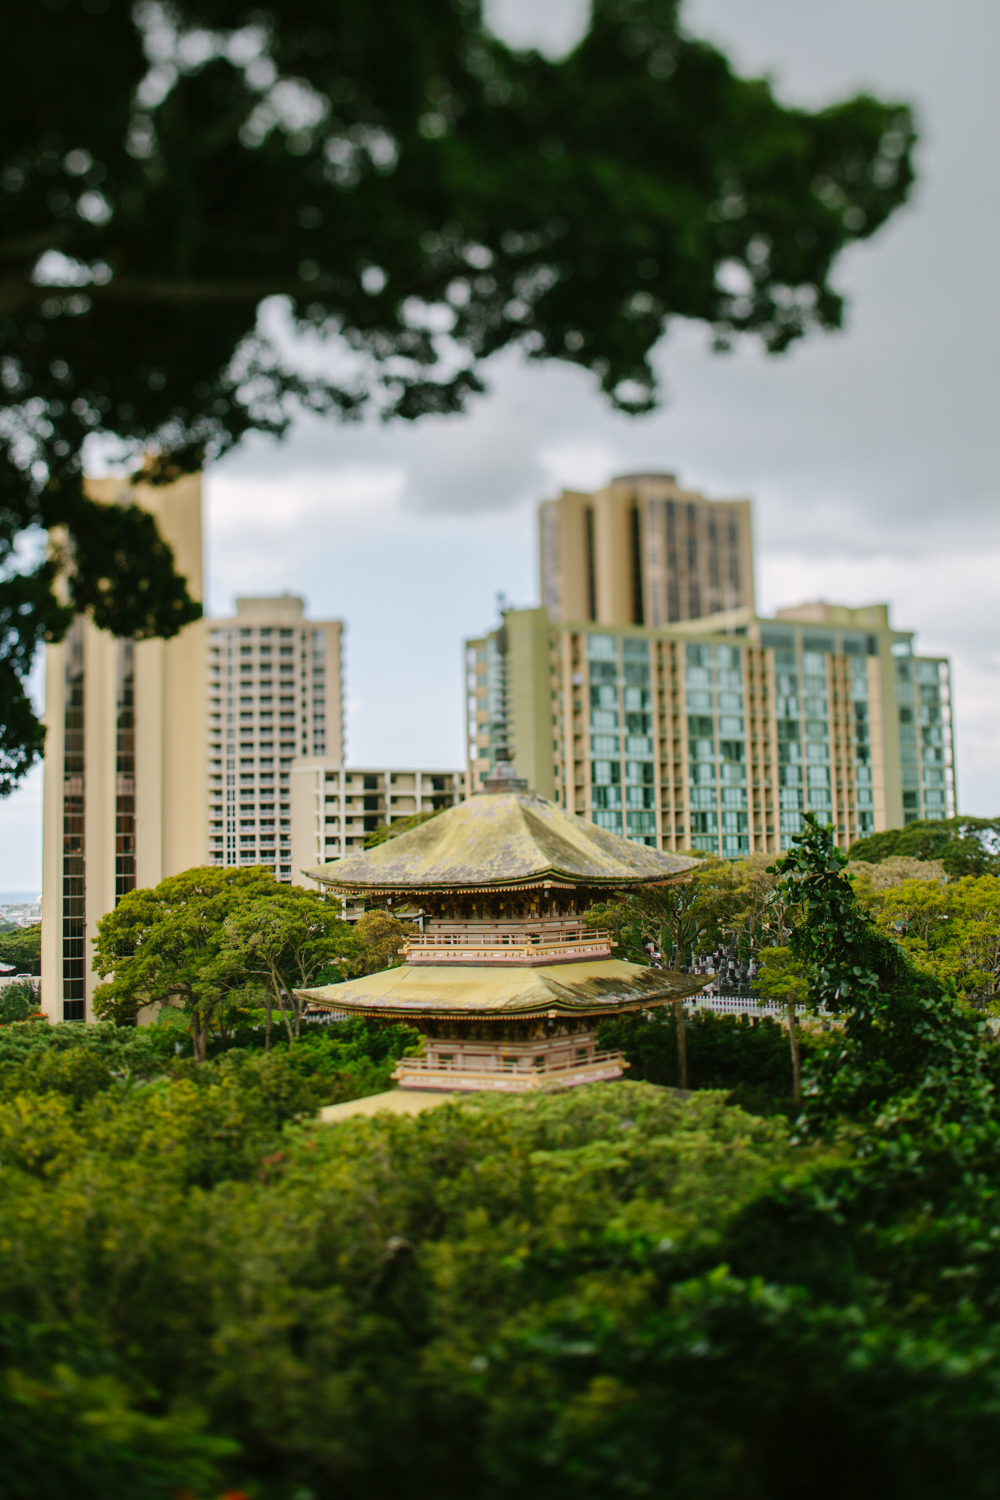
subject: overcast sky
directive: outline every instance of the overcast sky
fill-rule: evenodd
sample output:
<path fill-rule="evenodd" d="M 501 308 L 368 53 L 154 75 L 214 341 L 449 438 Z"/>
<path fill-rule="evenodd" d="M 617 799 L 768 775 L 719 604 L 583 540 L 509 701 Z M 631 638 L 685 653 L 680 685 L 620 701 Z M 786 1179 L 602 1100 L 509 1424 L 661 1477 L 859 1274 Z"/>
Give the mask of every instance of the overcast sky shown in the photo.
<path fill-rule="evenodd" d="M 344 618 L 350 762 L 460 766 L 464 755 L 461 640 L 493 624 L 498 592 L 523 605 L 537 602 L 535 504 L 562 486 L 597 487 L 616 471 L 664 469 L 714 498 L 748 494 L 754 501 L 758 604 L 762 611 L 818 597 L 851 604 L 888 600 L 897 627 L 917 630 L 917 649 L 950 654 L 955 670 L 959 810 L 982 815 L 1000 814 L 1000 527 L 996 358 L 1000 329 L 995 283 L 998 224 L 996 59 L 1000 50 L 1000 9 L 993 0 L 752 0 L 689 0 L 684 12 L 689 30 L 716 40 L 744 73 L 767 73 L 784 100 L 816 106 L 862 89 L 915 105 L 921 134 L 916 195 L 883 232 L 842 259 L 835 280 L 850 302 L 845 332 L 817 337 L 776 359 L 747 346 L 728 356 L 711 355 L 703 328 L 675 324 L 657 351 L 666 400 L 654 416 L 633 420 L 611 413 L 584 372 L 529 365 L 506 355 L 487 368 L 491 391 L 462 416 L 388 428 L 303 425 L 282 445 L 254 441 L 206 477 L 206 533 L 210 610 L 227 613 L 236 593 L 300 591 L 314 616 Z M 40 881 L 40 785 L 38 776 L 0 808 L 0 890 L 29 889 Z M 493 0 L 488 13 L 508 40 L 553 51 L 571 44 L 583 21 L 578 0 Z"/>

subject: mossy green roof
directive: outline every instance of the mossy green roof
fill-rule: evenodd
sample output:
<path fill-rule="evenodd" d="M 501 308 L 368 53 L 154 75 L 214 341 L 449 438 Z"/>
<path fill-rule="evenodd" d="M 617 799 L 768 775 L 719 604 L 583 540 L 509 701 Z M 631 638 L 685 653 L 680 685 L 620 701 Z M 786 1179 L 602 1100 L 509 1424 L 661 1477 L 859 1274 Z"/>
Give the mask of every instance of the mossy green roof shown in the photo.
<path fill-rule="evenodd" d="M 461 966 L 404 965 L 347 982 L 296 992 L 299 998 L 319 1008 L 391 1018 L 486 1019 L 603 1015 L 659 1005 L 700 991 L 708 982 L 708 977 L 660 970 L 615 959 L 571 962 L 539 969 L 519 969 Z"/>
<path fill-rule="evenodd" d="M 377 846 L 303 873 L 338 891 L 365 893 L 408 893 L 463 890 L 479 891 L 541 886 L 547 884 L 618 889 L 665 881 L 697 865 L 695 858 L 665 853 L 627 839 L 570 814 L 530 791 L 474 796 L 408 832 Z"/>

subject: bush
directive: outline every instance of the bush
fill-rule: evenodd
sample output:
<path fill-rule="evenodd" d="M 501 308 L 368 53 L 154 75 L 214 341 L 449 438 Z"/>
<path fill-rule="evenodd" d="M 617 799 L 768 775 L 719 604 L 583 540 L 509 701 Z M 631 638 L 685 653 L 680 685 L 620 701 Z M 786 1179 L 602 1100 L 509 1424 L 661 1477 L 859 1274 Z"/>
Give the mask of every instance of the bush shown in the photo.
<path fill-rule="evenodd" d="M 792 1084 L 790 1054 L 786 1030 L 768 1016 L 750 1023 L 741 1017 L 701 1011 L 687 1022 L 688 1082 L 691 1089 L 720 1089 L 736 1092 L 740 1102 L 769 1110 L 791 1100 Z M 601 1048 L 620 1048 L 630 1063 L 628 1078 L 674 1087 L 678 1079 L 677 1037 L 673 1010 L 668 1006 L 603 1022 L 598 1035 Z M 808 1055 L 815 1045 L 806 1033 L 802 1038 L 803 1055 Z"/>

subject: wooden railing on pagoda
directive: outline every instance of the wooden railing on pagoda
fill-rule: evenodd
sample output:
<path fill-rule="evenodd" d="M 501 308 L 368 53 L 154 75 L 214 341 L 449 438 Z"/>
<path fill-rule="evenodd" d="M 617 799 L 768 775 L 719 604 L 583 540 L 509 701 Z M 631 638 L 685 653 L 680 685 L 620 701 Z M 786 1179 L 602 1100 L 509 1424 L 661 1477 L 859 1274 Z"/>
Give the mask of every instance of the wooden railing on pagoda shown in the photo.
<path fill-rule="evenodd" d="M 408 938 L 399 952 L 409 964 L 490 964 L 528 966 L 610 958 L 614 945 L 610 932 L 586 927 L 577 920 L 512 923 L 472 922 L 452 925 L 438 924 L 423 933 Z"/>

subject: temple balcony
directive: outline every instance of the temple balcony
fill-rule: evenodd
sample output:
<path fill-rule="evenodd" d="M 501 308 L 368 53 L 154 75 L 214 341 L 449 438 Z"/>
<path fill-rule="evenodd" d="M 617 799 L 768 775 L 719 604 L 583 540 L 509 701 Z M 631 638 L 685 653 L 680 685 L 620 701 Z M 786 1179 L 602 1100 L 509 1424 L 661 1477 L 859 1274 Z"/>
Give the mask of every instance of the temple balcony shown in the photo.
<path fill-rule="evenodd" d="M 525 1041 L 500 1039 L 488 1041 L 428 1036 L 422 1056 L 402 1058 L 392 1076 L 401 1087 L 468 1092 L 487 1091 L 518 1093 L 617 1079 L 629 1065 L 620 1052 L 598 1050 L 593 1032 L 578 1032 L 567 1035 Z"/>

